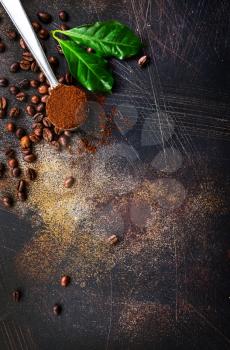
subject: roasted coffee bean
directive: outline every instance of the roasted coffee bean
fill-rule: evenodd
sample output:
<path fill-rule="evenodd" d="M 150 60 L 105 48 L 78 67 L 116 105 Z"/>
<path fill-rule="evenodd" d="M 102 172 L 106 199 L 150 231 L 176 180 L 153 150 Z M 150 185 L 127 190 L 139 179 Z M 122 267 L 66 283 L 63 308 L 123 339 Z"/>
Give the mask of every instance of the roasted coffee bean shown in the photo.
<path fill-rule="evenodd" d="M 9 82 L 7 81 L 9 80 L 3 77 L 1 78 L 0 79 L 0 86 L 3 87 L 7 87 Z"/>
<path fill-rule="evenodd" d="M 107 241 L 110 245 L 114 245 L 118 243 L 119 241 L 118 237 L 115 235 L 111 235 L 107 240 Z"/>
<path fill-rule="evenodd" d="M 17 168 L 14 168 L 10 170 L 11 176 L 16 177 L 14 178 L 18 178 L 20 176 L 21 172 L 20 168 L 16 167 Z"/>
<path fill-rule="evenodd" d="M 57 151 L 59 151 L 61 147 L 58 141 L 53 141 L 49 144 L 51 144 L 53 148 Z"/>
<path fill-rule="evenodd" d="M 27 168 L 25 172 L 25 175 L 28 179 L 32 181 L 36 179 L 37 175 L 36 171 L 35 170 L 31 168 Z"/>
<path fill-rule="evenodd" d="M 59 83 L 61 84 L 65 84 L 65 77 L 63 76 L 61 76 L 58 80 Z"/>
<path fill-rule="evenodd" d="M 37 63 L 38 62 L 33 61 L 35 62 L 32 62 L 31 67 L 31 71 L 36 73 L 37 72 L 39 71 L 39 67 Z"/>
<path fill-rule="evenodd" d="M 32 128 L 35 129 L 43 129 L 44 126 L 42 122 L 35 122 L 32 124 Z"/>
<path fill-rule="evenodd" d="M 59 63 L 57 57 L 53 56 L 49 56 L 48 59 L 49 62 L 53 68 L 58 66 Z"/>
<path fill-rule="evenodd" d="M 18 139 L 20 139 L 24 136 L 25 136 L 26 133 L 24 129 L 20 127 L 18 129 L 17 127 L 15 134 Z"/>
<path fill-rule="evenodd" d="M 58 140 L 58 142 L 59 142 L 61 146 L 65 147 L 68 146 L 69 142 L 70 142 L 69 137 L 68 137 L 65 135 L 61 135 Z"/>
<path fill-rule="evenodd" d="M 26 148 L 28 149 L 23 149 L 21 150 L 24 156 L 29 155 L 33 152 L 32 151 L 31 148 Z"/>
<path fill-rule="evenodd" d="M 30 81 L 28 79 L 24 79 L 20 81 L 19 80 L 18 86 L 19 88 L 26 89 L 30 87 Z"/>
<path fill-rule="evenodd" d="M 35 115 L 36 111 L 34 106 L 32 105 L 27 105 L 25 110 L 28 115 L 32 117 L 33 116 Z"/>
<path fill-rule="evenodd" d="M 34 96 L 31 96 L 31 103 L 36 104 L 38 104 L 40 101 L 40 97 L 36 95 L 32 95 Z"/>
<path fill-rule="evenodd" d="M 52 127 L 52 123 L 50 121 L 47 117 L 44 117 L 43 120 L 43 124 L 44 126 L 50 128 L 48 127 Z"/>
<path fill-rule="evenodd" d="M 49 95 L 43 95 L 41 98 L 41 102 L 43 103 L 47 103 L 47 101 L 49 97 Z"/>
<path fill-rule="evenodd" d="M 30 82 L 30 86 L 33 88 L 37 88 L 39 85 L 39 81 L 35 80 L 31 80 Z"/>
<path fill-rule="evenodd" d="M 35 132 L 33 132 L 29 134 L 30 141 L 33 143 L 35 143 L 35 144 L 40 142 L 41 141 L 41 137 L 35 134 Z"/>
<path fill-rule="evenodd" d="M 44 111 L 45 109 L 45 104 L 43 103 L 39 103 L 36 107 L 36 111 L 39 113 Z"/>
<path fill-rule="evenodd" d="M 3 53 L 5 51 L 6 47 L 4 43 L 2 42 L 0 42 L 0 53 Z"/>
<path fill-rule="evenodd" d="M 53 307 L 53 314 L 56 316 L 60 315 L 62 310 L 62 309 L 61 305 L 57 304 L 56 303 Z"/>
<path fill-rule="evenodd" d="M 19 302 L 21 300 L 22 294 L 20 290 L 14 290 L 12 293 L 12 300 L 15 302 Z"/>
<path fill-rule="evenodd" d="M 41 28 L 40 22 L 39 24 L 37 21 L 32 21 L 31 23 L 33 27 L 33 28 L 36 33 L 39 32 L 39 31 Z"/>
<path fill-rule="evenodd" d="M 44 40 L 48 39 L 49 35 L 49 34 L 48 30 L 47 30 L 43 28 L 38 32 L 38 34 L 39 38 L 43 40 Z"/>
<path fill-rule="evenodd" d="M 9 89 L 9 90 L 12 95 L 16 95 L 19 91 L 18 87 L 14 86 L 10 86 Z"/>
<path fill-rule="evenodd" d="M 9 159 L 16 157 L 15 156 L 15 151 L 12 149 L 10 148 L 5 151 L 5 156 Z"/>
<path fill-rule="evenodd" d="M 12 122 L 7 122 L 5 125 L 5 130 L 8 132 L 13 133 L 15 130 L 15 124 Z"/>
<path fill-rule="evenodd" d="M 65 188 L 69 188 L 72 187 L 75 181 L 75 179 L 71 176 L 70 176 L 66 178 L 64 182 L 64 186 Z"/>
<path fill-rule="evenodd" d="M 46 85 L 42 85 L 38 87 L 38 92 L 41 94 L 46 94 L 44 95 L 48 94 L 48 86 Z"/>
<path fill-rule="evenodd" d="M 60 283 L 62 287 L 67 287 L 70 283 L 70 277 L 66 275 L 65 275 L 61 277 Z"/>
<path fill-rule="evenodd" d="M 67 84 L 72 84 L 73 79 L 72 78 L 71 74 L 70 73 L 66 73 L 65 75 L 65 79 Z"/>
<path fill-rule="evenodd" d="M 20 92 L 16 94 L 16 99 L 21 102 L 22 102 L 26 101 L 27 97 L 27 96 L 24 92 Z"/>
<path fill-rule="evenodd" d="M 23 180 L 19 180 L 17 187 L 17 191 L 19 192 L 23 192 L 26 191 L 26 182 Z"/>
<path fill-rule="evenodd" d="M 7 101 L 5 97 L 3 96 L 4 97 L 0 97 L 0 110 L 6 110 L 7 108 Z"/>
<path fill-rule="evenodd" d="M 53 139 L 53 132 L 48 128 L 44 128 L 43 131 L 43 139 L 48 142 L 51 142 Z"/>
<path fill-rule="evenodd" d="M 58 15 L 60 19 L 60 20 L 65 21 L 69 20 L 68 19 L 68 15 L 67 12 L 62 10 L 63 11 L 59 11 Z"/>
<path fill-rule="evenodd" d="M 17 192 L 17 199 L 22 202 L 26 201 L 27 197 L 27 193 L 25 192 Z"/>
<path fill-rule="evenodd" d="M 30 163 L 34 162 L 37 158 L 35 154 L 27 154 L 29 155 L 25 155 L 23 159 L 28 163 Z"/>
<path fill-rule="evenodd" d="M 69 137 L 73 136 L 72 135 L 71 131 L 69 130 L 65 130 L 64 132 L 64 136 L 65 135 Z"/>
<path fill-rule="evenodd" d="M 21 38 L 20 37 L 19 44 L 22 49 L 27 49 L 27 47 L 23 39 Z"/>
<path fill-rule="evenodd" d="M 7 163 L 8 167 L 12 169 L 18 167 L 18 163 L 17 159 L 13 158 L 12 159 L 8 159 Z"/>
<path fill-rule="evenodd" d="M 63 129 L 62 129 L 55 127 L 54 126 L 54 131 L 56 135 L 59 135 L 63 134 Z"/>
<path fill-rule="evenodd" d="M 139 57 L 138 64 L 141 68 L 142 67 L 146 66 L 149 61 L 149 57 L 146 55 L 142 56 L 140 59 Z"/>
<path fill-rule="evenodd" d="M 7 37 L 11 40 L 16 40 L 18 36 L 17 32 L 13 30 L 7 32 Z"/>
<path fill-rule="evenodd" d="M 63 53 L 62 49 L 60 45 L 56 45 L 56 49 L 59 54 L 62 55 L 63 55 Z"/>
<path fill-rule="evenodd" d="M 17 107 L 12 107 L 9 112 L 9 117 L 14 118 L 15 118 L 19 117 L 20 113 L 20 109 Z"/>
<path fill-rule="evenodd" d="M 20 67 L 19 63 L 18 62 L 14 62 L 16 63 L 11 64 L 10 68 L 10 72 L 15 73 L 19 71 Z"/>
<path fill-rule="evenodd" d="M 64 31 L 71 29 L 70 28 L 67 24 L 63 23 L 62 23 L 59 28 Z"/>
<path fill-rule="evenodd" d="M 41 11 L 37 13 L 37 16 L 40 21 L 47 24 L 48 22 L 49 24 L 52 20 L 52 17 L 49 13 Z"/>
<path fill-rule="evenodd" d="M 40 72 L 38 75 L 38 81 L 41 83 L 45 83 L 46 81 L 46 77 L 43 72 Z"/>
<path fill-rule="evenodd" d="M 21 60 L 19 64 L 20 64 L 20 68 L 24 71 L 26 71 L 30 70 L 31 66 L 31 62 L 25 60 Z"/>
<path fill-rule="evenodd" d="M 23 60 L 31 62 L 35 61 L 34 60 L 34 58 L 32 54 L 30 53 L 32 52 L 26 51 L 24 53 L 23 51 L 22 57 L 23 55 Z"/>
<path fill-rule="evenodd" d="M 2 197 L 2 204 L 7 208 L 12 207 L 13 203 L 13 200 L 11 196 L 5 195 L 7 196 Z"/>
<path fill-rule="evenodd" d="M 44 117 L 44 114 L 40 113 L 36 113 L 33 117 L 34 122 L 37 122 L 38 123 L 42 121 Z"/>
<path fill-rule="evenodd" d="M 34 128 L 33 134 L 37 136 L 35 137 L 38 137 L 40 140 L 40 138 L 43 134 L 43 128 L 35 127 L 37 128 Z"/>
<path fill-rule="evenodd" d="M 26 135 L 24 136 L 20 139 L 20 145 L 22 149 L 26 149 L 30 147 L 30 140 L 29 136 Z"/>

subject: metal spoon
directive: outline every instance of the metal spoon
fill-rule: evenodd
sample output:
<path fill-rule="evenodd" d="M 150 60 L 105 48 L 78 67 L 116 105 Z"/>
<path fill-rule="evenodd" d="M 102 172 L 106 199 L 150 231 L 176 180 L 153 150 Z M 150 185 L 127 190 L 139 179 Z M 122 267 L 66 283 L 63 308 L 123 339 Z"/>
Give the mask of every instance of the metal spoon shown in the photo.
<path fill-rule="evenodd" d="M 0 1 L 14 24 L 33 56 L 36 61 L 45 75 L 49 83 L 51 88 L 53 88 L 59 84 L 46 57 L 44 52 L 37 37 L 22 5 L 20 0 L 0 0 Z"/>

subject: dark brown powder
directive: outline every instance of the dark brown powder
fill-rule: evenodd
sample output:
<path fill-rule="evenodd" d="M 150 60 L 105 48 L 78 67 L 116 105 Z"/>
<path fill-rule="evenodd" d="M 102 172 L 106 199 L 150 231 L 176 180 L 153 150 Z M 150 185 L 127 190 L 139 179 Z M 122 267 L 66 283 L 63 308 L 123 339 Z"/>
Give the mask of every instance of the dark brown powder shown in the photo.
<path fill-rule="evenodd" d="M 52 89 L 48 99 L 46 107 L 47 115 L 52 124 L 61 129 L 72 129 L 77 127 L 84 123 L 86 119 L 87 115 L 87 100 L 86 93 L 78 87 L 62 85 L 61 84 Z"/>

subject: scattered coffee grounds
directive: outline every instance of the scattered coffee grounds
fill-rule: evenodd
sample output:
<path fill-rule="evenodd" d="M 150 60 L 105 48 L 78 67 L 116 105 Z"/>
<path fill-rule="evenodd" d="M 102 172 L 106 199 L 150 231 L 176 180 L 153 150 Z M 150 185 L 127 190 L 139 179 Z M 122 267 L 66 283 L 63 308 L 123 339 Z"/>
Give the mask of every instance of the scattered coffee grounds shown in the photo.
<path fill-rule="evenodd" d="M 88 109 L 86 104 L 87 100 L 85 92 L 81 89 L 74 86 L 67 86 L 61 84 L 51 90 L 51 93 L 47 101 L 46 108 L 48 118 L 55 127 L 62 129 L 70 129 L 75 128 L 79 126 L 85 122 L 87 115 L 86 110 Z"/>

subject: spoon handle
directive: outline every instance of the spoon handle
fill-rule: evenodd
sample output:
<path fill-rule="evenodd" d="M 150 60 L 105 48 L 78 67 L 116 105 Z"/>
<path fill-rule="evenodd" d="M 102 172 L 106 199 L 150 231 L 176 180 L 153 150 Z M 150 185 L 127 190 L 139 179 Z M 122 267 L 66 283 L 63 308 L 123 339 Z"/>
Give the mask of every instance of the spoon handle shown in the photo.
<path fill-rule="evenodd" d="M 49 83 L 51 88 L 52 88 L 58 85 L 58 82 L 47 59 L 39 41 L 28 18 L 26 13 L 22 6 L 20 0 L 0 0 L 0 1 L 14 24 L 33 56 L 36 61 L 45 75 Z"/>

